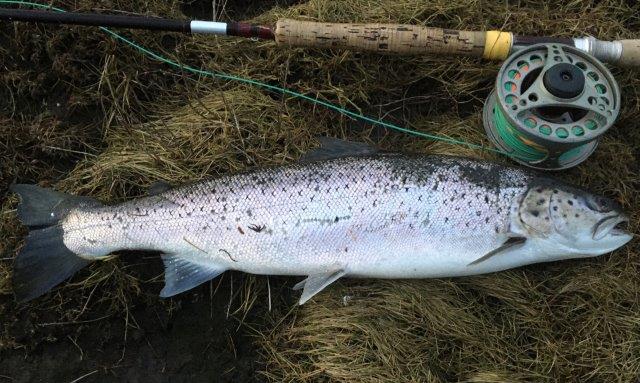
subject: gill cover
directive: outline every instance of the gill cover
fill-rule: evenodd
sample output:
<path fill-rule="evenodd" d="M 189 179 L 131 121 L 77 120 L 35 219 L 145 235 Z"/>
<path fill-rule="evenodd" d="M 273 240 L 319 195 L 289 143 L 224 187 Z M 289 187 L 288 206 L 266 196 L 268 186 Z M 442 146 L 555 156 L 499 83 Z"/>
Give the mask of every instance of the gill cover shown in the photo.
<path fill-rule="evenodd" d="M 554 189 L 544 186 L 536 186 L 529 189 L 521 203 L 518 212 L 518 219 L 528 232 L 534 233 L 542 237 L 546 237 L 551 234 L 554 228 L 554 224 L 552 220 L 550 211 L 551 201 Z"/>

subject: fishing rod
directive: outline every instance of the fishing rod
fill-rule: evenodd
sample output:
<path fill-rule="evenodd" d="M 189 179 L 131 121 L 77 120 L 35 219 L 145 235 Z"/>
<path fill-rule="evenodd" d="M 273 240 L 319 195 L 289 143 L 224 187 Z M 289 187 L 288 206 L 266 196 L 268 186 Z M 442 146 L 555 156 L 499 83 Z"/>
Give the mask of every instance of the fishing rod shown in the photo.
<path fill-rule="evenodd" d="M 197 34 L 205 34 L 274 40 L 278 45 L 292 47 L 333 48 L 413 55 L 462 55 L 494 60 L 504 60 L 513 53 L 535 44 L 552 43 L 567 45 L 589 53 L 601 61 L 628 67 L 640 67 L 640 39 L 605 41 L 590 37 L 580 37 L 576 38 L 523 36 L 504 31 L 470 31 L 446 29 L 404 24 L 329 23 L 284 19 L 277 20 L 275 27 L 255 25 L 239 22 L 219 22 L 213 21 L 169 19 L 155 17 L 69 12 L 57 12 L 0 8 L 0 20 L 45 23 L 140 29 Z"/>

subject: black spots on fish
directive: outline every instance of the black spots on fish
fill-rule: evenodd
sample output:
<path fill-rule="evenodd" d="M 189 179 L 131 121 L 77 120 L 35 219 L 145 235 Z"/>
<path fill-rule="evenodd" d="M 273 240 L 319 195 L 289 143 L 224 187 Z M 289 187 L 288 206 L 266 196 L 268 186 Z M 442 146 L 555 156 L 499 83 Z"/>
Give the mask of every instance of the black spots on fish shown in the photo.
<path fill-rule="evenodd" d="M 563 218 L 567 218 L 567 214 L 563 214 Z"/>
<path fill-rule="evenodd" d="M 221 215 L 220 218 L 221 221 L 225 221 L 226 219 L 227 218 L 223 215 Z"/>
<path fill-rule="evenodd" d="M 490 221 L 489 217 L 486 217 L 485 219 L 485 223 L 489 223 L 489 219 Z"/>
<path fill-rule="evenodd" d="M 252 224 L 248 226 L 249 229 L 257 233 L 259 233 L 263 231 L 266 227 L 266 225 L 260 225 Z"/>
<path fill-rule="evenodd" d="M 374 200 L 372 205 L 374 206 L 372 207 L 376 207 L 378 202 L 377 198 L 376 200 Z"/>
<path fill-rule="evenodd" d="M 337 215 L 334 220 L 335 223 L 339 222 L 340 219 Z"/>
<path fill-rule="evenodd" d="M 568 200 L 567 202 L 570 206 L 574 206 L 572 205 L 574 204 L 572 200 Z"/>
<path fill-rule="evenodd" d="M 465 225 L 467 227 L 471 226 L 470 225 L 469 222 L 466 222 Z"/>
<path fill-rule="evenodd" d="M 537 205 L 540 206 L 544 204 L 545 203 L 545 199 L 542 198 L 537 201 Z"/>
<path fill-rule="evenodd" d="M 349 252 L 348 251 L 348 247 L 345 247 L 344 250 L 345 253 Z"/>
<path fill-rule="evenodd" d="M 253 214 L 251 209 L 247 209 L 246 212 L 246 213 L 248 217 L 252 217 L 253 215 Z"/>
<path fill-rule="evenodd" d="M 449 222 L 449 217 L 445 217 L 444 222 L 447 223 Z"/>
<path fill-rule="evenodd" d="M 543 189 L 541 188 L 537 188 L 536 191 L 538 193 L 542 193 L 543 191 Z"/>
<path fill-rule="evenodd" d="M 528 211 L 535 217 L 538 217 L 540 214 L 541 213 L 537 210 L 532 210 Z"/>
<path fill-rule="evenodd" d="M 420 195 L 419 194 L 418 201 L 421 202 L 422 201 L 422 197 L 424 196 Z"/>
<path fill-rule="evenodd" d="M 461 197 L 463 200 L 466 196 L 466 193 L 462 193 Z"/>
<path fill-rule="evenodd" d="M 558 206 L 553 206 L 553 210 L 556 211 L 558 211 Z"/>
<path fill-rule="evenodd" d="M 123 222 L 123 218 L 121 216 L 117 216 L 117 218 L 118 222 L 122 223 Z"/>
<path fill-rule="evenodd" d="M 495 233 L 499 233 L 499 231 L 500 231 L 498 226 L 495 226 L 494 229 Z"/>
<path fill-rule="evenodd" d="M 476 216 L 479 216 L 477 217 L 481 216 L 481 211 L 476 211 Z"/>
<path fill-rule="evenodd" d="M 488 195 L 485 195 L 484 198 L 485 203 L 489 203 L 489 199 Z"/>

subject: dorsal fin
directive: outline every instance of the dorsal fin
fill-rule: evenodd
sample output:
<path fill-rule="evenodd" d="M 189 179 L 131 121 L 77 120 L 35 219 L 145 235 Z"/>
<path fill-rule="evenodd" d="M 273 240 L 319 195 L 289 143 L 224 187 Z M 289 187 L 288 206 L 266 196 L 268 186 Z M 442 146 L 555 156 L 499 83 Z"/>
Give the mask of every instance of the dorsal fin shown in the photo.
<path fill-rule="evenodd" d="M 164 181 L 157 181 L 155 182 L 154 182 L 149 186 L 148 193 L 149 196 L 152 196 L 160 194 L 171 189 L 172 187 L 170 184 Z"/>
<path fill-rule="evenodd" d="M 377 153 L 379 150 L 374 147 L 364 143 L 348 141 L 329 137 L 320 137 L 318 139 L 320 143 L 320 147 L 309 151 L 300 158 L 300 162 L 309 162 L 355 156 L 365 156 Z"/>

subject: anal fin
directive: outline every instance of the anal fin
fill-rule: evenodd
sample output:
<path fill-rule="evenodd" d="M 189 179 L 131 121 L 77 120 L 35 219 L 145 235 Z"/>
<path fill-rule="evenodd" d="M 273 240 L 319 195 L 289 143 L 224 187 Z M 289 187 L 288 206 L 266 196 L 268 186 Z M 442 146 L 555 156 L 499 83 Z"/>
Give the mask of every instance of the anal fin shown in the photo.
<path fill-rule="evenodd" d="M 500 253 L 513 248 L 517 246 L 521 246 L 525 243 L 527 239 L 523 237 L 510 237 L 499 247 L 491 251 L 479 258 L 475 260 L 467 265 L 470 266 L 478 264 Z"/>
<path fill-rule="evenodd" d="M 299 301 L 299 305 L 302 305 L 333 282 L 346 274 L 345 270 L 342 267 L 337 269 L 333 269 L 327 272 L 310 275 L 304 280 L 296 284 L 293 288 L 295 290 L 303 289 L 303 291 Z"/>
<path fill-rule="evenodd" d="M 161 255 L 165 266 L 165 285 L 160 294 L 161 297 L 170 297 L 193 288 L 214 278 L 225 271 L 226 269 L 219 267 L 208 265 L 204 265 L 187 260 L 177 255 Z"/>

